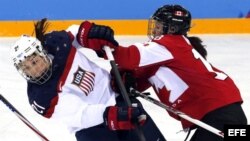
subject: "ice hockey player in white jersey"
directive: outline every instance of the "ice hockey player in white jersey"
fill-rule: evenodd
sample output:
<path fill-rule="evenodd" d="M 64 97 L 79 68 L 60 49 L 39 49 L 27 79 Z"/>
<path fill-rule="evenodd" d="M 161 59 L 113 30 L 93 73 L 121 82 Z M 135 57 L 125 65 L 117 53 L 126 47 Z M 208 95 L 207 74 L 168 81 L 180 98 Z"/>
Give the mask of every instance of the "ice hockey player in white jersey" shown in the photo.
<path fill-rule="evenodd" d="M 141 104 L 137 99 L 131 99 L 132 103 L 137 103 L 136 107 L 126 107 L 121 96 L 112 90 L 110 81 L 111 79 L 109 62 L 98 57 L 95 52 L 90 49 L 84 48 L 79 45 L 79 42 L 84 43 L 84 45 L 92 48 L 106 45 L 115 47 L 119 44 L 113 39 L 113 30 L 107 26 L 98 25 L 85 21 L 77 26 L 71 26 L 68 30 L 56 31 L 45 33 L 48 26 L 46 19 L 43 19 L 35 24 L 36 38 L 26 35 L 21 36 L 12 47 L 11 54 L 15 66 L 18 71 L 27 81 L 27 90 L 29 102 L 33 109 L 38 113 L 46 118 L 58 120 L 62 121 L 68 128 L 70 132 L 75 134 L 77 141 L 135 141 L 139 140 L 134 128 L 135 124 L 139 124 L 147 141 L 165 141 L 164 137 L 148 114 L 146 113 Z"/>

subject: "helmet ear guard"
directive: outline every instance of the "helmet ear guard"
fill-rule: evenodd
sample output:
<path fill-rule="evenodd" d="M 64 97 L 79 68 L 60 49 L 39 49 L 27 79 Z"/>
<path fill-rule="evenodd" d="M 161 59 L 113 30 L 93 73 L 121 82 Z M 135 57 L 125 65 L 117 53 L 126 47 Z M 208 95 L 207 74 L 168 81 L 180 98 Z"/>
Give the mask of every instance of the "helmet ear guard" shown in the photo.
<path fill-rule="evenodd" d="M 181 6 L 179 5 L 164 5 L 156 10 L 156 11 L 152 16 L 150 19 L 150 20 L 154 20 L 162 23 L 163 25 L 163 29 L 162 33 L 165 34 L 184 35 L 186 35 L 190 28 L 191 22 L 191 16 L 190 12 Z M 148 35 L 149 33 L 149 36 L 152 36 L 152 30 L 151 32 L 149 28 Z M 153 23 L 151 22 L 149 21 L 149 23 Z"/>

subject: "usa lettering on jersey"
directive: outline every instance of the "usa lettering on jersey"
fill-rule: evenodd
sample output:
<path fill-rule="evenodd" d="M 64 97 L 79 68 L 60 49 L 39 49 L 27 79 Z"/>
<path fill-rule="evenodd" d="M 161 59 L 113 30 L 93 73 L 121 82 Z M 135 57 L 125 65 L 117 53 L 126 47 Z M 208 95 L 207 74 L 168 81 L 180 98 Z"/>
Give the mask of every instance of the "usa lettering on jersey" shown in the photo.
<path fill-rule="evenodd" d="M 91 72 L 86 71 L 80 67 L 79 66 L 77 70 L 74 74 L 73 80 L 72 83 L 73 84 L 80 88 L 86 96 L 92 91 L 94 86 L 94 82 L 95 74 Z"/>

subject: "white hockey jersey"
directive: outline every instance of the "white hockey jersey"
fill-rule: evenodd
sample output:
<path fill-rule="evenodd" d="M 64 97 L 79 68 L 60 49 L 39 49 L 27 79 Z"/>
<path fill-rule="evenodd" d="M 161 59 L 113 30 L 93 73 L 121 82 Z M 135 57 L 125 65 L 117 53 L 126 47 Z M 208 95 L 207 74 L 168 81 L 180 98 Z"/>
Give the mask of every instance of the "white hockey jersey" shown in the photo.
<path fill-rule="evenodd" d="M 86 48 L 80 47 L 76 40 L 70 39 L 71 35 L 76 35 L 79 26 L 72 26 L 67 32 L 63 31 L 51 32 L 46 35 L 46 48 L 48 48 L 48 52 L 53 58 L 52 68 L 53 70 L 51 79 L 43 85 L 39 85 L 31 83 L 28 83 L 28 94 L 30 103 L 36 112 L 48 118 L 59 120 L 66 124 L 69 130 L 74 133 L 82 129 L 88 128 L 103 123 L 103 112 L 107 106 L 115 105 L 115 94 L 112 90 L 110 84 L 110 76 L 109 72 L 111 68 L 108 61 L 98 57 L 94 51 Z"/>

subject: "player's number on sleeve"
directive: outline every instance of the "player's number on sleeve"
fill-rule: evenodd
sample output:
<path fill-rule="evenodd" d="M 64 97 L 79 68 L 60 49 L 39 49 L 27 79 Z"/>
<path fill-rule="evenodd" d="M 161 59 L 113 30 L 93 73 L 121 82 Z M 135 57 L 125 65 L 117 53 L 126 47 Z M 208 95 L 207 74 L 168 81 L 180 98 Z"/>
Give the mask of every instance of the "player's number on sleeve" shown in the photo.
<path fill-rule="evenodd" d="M 34 110 L 41 114 L 43 114 L 45 109 L 45 108 L 37 104 L 36 101 L 33 101 L 32 105 L 31 105 Z"/>
<path fill-rule="evenodd" d="M 216 75 L 215 79 L 224 80 L 228 77 L 227 75 L 221 72 L 218 72 L 214 70 L 213 69 L 209 63 L 194 49 L 192 49 L 192 52 L 195 58 L 201 60 L 201 61 L 209 72 L 212 72 L 216 74 Z"/>

